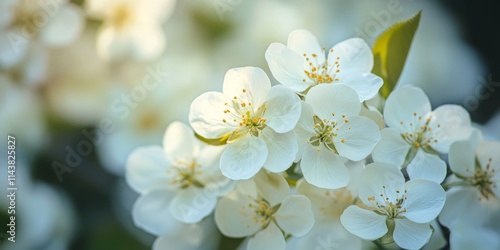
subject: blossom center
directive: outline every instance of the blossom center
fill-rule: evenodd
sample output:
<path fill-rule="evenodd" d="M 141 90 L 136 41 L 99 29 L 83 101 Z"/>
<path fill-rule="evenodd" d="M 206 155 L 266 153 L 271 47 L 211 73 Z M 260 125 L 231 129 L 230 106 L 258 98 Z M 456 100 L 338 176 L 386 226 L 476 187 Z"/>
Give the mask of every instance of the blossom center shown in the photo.
<path fill-rule="evenodd" d="M 132 22 L 133 16 L 133 10 L 130 6 L 124 5 L 118 5 L 112 10 L 109 19 L 109 23 L 114 27 L 118 29 L 121 29 L 128 25 L 128 24 Z"/>
<path fill-rule="evenodd" d="M 406 142 L 412 146 L 417 149 L 421 148 L 425 151 L 433 152 L 434 151 L 431 146 L 433 143 L 437 143 L 438 139 L 434 137 L 434 133 L 433 128 L 429 126 L 431 119 L 429 118 L 422 122 L 422 116 L 418 116 L 416 112 L 413 113 L 414 118 L 415 118 L 413 122 L 409 122 L 409 125 L 412 130 L 400 135 Z M 400 125 L 404 125 L 405 121 L 400 121 Z M 439 123 L 435 129 L 439 129 L 441 127 Z"/>
<path fill-rule="evenodd" d="M 331 121 L 327 119 L 322 119 L 315 115 L 313 117 L 314 124 L 313 128 L 316 134 L 309 139 L 308 143 L 316 147 L 323 145 L 329 150 L 336 153 L 337 151 L 334 144 L 334 138 L 337 137 L 337 133 L 339 130 L 338 125 L 336 121 Z M 342 116 L 343 122 L 348 123 L 349 121 L 343 113 Z M 344 143 L 347 141 L 343 138 L 340 143 Z M 334 113 L 332 113 L 332 117 L 336 117 Z M 318 152 L 321 149 L 317 148 Z M 348 129 L 351 130 L 350 126 Z"/>
<path fill-rule="evenodd" d="M 269 202 L 262 198 L 263 199 L 253 199 L 253 203 L 249 203 L 248 206 L 253 209 L 254 209 L 254 214 L 253 219 L 255 223 L 260 223 L 264 229 L 267 225 L 276 217 L 274 215 L 278 209 L 280 205 L 273 207 L 269 204 Z"/>
<path fill-rule="evenodd" d="M 389 198 L 386 192 L 386 188 L 387 187 L 383 186 L 384 193 L 379 194 L 380 199 L 376 199 L 374 196 L 368 197 L 368 201 L 375 201 L 376 207 L 375 212 L 382 215 L 386 215 L 389 219 L 398 218 L 403 213 L 407 211 L 404 207 L 404 203 L 407 198 L 406 195 L 407 191 L 405 189 L 403 193 L 396 189 L 395 200 L 394 197 Z M 378 202 L 383 201 L 384 202 Z"/>
<path fill-rule="evenodd" d="M 476 186 L 484 198 L 488 199 L 491 197 L 495 197 L 493 190 L 497 188 L 497 183 L 492 180 L 495 174 L 495 168 L 491 167 L 492 158 L 490 157 L 487 162 L 485 167 L 483 169 L 477 162 L 476 169 L 473 176 L 468 178 L 465 178 L 471 185 Z M 471 170 L 467 169 L 465 170 L 468 172 Z"/>
<path fill-rule="evenodd" d="M 201 168 L 202 166 L 195 161 L 184 161 L 178 160 L 173 167 L 174 171 L 167 170 L 167 175 L 174 175 L 172 179 L 170 180 L 170 184 L 174 185 L 181 189 L 184 189 L 193 186 L 200 188 L 204 187 L 203 183 L 199 181 L 197 177 L 202 174 Z"/>
<path fill-rule="evenodd" d="M 234 96 L 231 101 L 224 104 L 223 117 L 222 122 L 236 128 L 232 135 L 229 137 L 228 141 L 233 141 L 237 139 L 246 134 L 249 134 L 253 136 L 258 136 L 262 130 L 266 127 L 266 120 L 264 116 L 266 109 L 265 103 L 259 107 L 255 109 L 250 101 L 246 101 L 241 98 Z M 252 99 L 250 95 L 246 90 L 247 89 L 242 89 L 242 93 L 246 96 L 245 100 L 250 100 Z"/>
<path fill-rule="evenodd" d="M 338 56 L 333 63 L 329 63 L 327 59 L 322 62 L 318 60 L 318 55 L 313 53 L 308 55 L 309 54 L 304 53 L 303 56 L 305 58 L 307 66 L 305 66 L 304 73 L 312 80 L 317 84 L 325 83 L 329 83 L 340 80 L 336 76 L 340 71 L 339 67 L 340 67 L 339 58 Z M 325 53 L 325 48 L 323 48 L 321 52 Z M 303 79 L 303 82 L 306 82 L 306 79 Z M 332 48 L 329 52 L 333 52 Z"/>

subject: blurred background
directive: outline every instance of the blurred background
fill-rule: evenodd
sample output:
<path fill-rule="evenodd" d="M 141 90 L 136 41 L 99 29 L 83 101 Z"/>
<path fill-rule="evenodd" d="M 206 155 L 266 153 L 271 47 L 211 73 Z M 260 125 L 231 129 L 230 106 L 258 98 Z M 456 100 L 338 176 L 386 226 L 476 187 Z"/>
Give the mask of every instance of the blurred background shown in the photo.
<path fill-rule="evenodd" d="M 311 30 L 326 48 L 353 36 L 362 37 L 371 45 L 379 34 L 393 23 L 410 17 L 423 9 L 420 25 L 398 85 L 413 84 L 424 89 L 434 106 L 449 103 L 462 105 L 469 111 L 474 122 L 492 139 L 500 140 L 500 31 L 497 25 L 500 3 L 491 0 L 473 1 L 460 0 L 428 1 L 384 0 L 371 1 L 229 0 L 150 0 L 140 1 L 112 0 L 39 0 L 2 0 L 0 6 L 0 130 L 4 139 L 8 134 L 16 136 L 17 232 L 15 245 L 5 240 L 7 228 L 0 231 L 0 249 L 150 249 L 155 238 L 132 225 L 130 209 L 137 196 L 124 181 L 124 168 L 128 153 L 140 146 L 161 143 L 164 130 L 171 121 L 178 120 L 186 122 L 191 101 L 202 93 L 210 90 L 221 91 L 224 72 L 233 67 L 256 66 L 265 69 L 275 84 L 264 57 L 267 47 L 273 42 L 286 43 L 288 34 L 295 29 Z M 8 199 L 3 194 L 0 200 L 0 215 L 2 225 L 8 224 Z M 7 166 L 7 143 L 2 141 L 0 148 L 0 165 Z M 7 187 L 7 168 L 3 166 L 0 176 L 2 187 Z M 225 239 L 223 249 L 233 249 L 237 242 Z"/>

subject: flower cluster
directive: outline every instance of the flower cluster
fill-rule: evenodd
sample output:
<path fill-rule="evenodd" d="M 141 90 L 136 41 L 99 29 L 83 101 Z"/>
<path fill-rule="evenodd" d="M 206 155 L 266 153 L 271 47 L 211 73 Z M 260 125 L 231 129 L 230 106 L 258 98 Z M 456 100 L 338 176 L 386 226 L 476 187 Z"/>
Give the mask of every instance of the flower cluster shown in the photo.
<path fill-rule="evenodd" d="M 231 69 L 226 73 L 221 92 L 206 92 L 191 103 L 189 122 L 193 130 L 178 121 L 167 127 L 162 148 L 156 146 L 139 148 L 129 156 L 126 175 L 129 185 L 141 194 L 134 207 L 133 215 L 136 225 L 166 240 L 181 228 L 182 223 L 195 224 L 213 216 L 215 224 L 222 234 L 229 237 L 248 238 L 241 244 L 248 249 L 309 249 L 316 246 L 360 249 L 364 246 L 393 244 L 406 249 L 419 249 L 426 245 L 435 248 L 443 247 L 441 229 L 436 219 L 451 230 L 451 239 L 461 239 L 456 234 L 468 233 L 462 225 L 470 220 L 481 230 L 498 230 L 486 220 L 498 212 L 500 186 L 500 143 L 483 141 L 480 134 L 472 128 L 468 113 L 458 105 L 444 105 L 432 110 L 428 97 L 420 88 L 409 86 L 396 88 L 385 101 L 377 94 L 383 83 L 380 77 L 371 73 L 374 63 L 373 56 L 367 44 L 359 38 L 348 39 L 328 49 L 321 47 L 314 35 L 304 29 L 290 33 L 287 45 L 272 43 L 265 54 L 271 72 L 279 84 L 273 86 L 267 74 L 261 68 L 247 67 Z M 453 174 L 441 185 L 447 176 L 446 157 L 447 153 Z"/>

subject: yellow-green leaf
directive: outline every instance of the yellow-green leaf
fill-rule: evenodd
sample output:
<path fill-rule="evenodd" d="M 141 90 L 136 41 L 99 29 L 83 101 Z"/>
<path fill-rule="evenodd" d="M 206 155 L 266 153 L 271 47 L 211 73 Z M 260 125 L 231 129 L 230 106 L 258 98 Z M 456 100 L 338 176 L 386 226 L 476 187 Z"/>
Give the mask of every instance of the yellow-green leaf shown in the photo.
<path fill-rule="evenodd" d="M 215 146 L 221 146 L 227 144 L 227 141 L 231 134 L 231 133 L 228 134 L 220 138 L 212 139 L 208 139 L 196 133 L 195 132 L 195 137 L 204 142 L 207 144 Z"/>
<path fill-rule="evenodd" d="M 416 15 L 406 20 L 397 23 L 382 33 L 377 39 L 373 47 L 374 61 L 373 73 L 379 76 L 384 80 L 384 84 L 380 90 L 380 94 L 386 99 L 396 85 L 403 68 L 415 33 L 418 27 L 421 14 L 420 10 Z"/>

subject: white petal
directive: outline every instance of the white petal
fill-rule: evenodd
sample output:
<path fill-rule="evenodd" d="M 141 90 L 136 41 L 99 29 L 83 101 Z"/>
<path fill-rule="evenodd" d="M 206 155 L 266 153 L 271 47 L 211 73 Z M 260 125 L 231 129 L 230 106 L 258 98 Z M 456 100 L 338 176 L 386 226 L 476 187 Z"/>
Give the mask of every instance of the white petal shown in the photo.
<path fill-rule="evenodd" d="M 311 209 L 311 203 L 307 197 L 302 195 L 291 195 L 283 200 L 279 209 L 275 214 L 277 223 L 286 233 L 290 233 L 295 236 L 299 237 L 304 235 L 310 231 L 314 224 L 314 215 Z"/>
<path fill-rule="evenodd" d="M 296 163 L 302 157 L 302 153 L 310 147 L 312 147 L 308 143 L 312 136 L 316 135 L 316 132 L 314 130 L 314 122 L 313 118 L 314 114 L 311 105 L 304 102 L 302 102 L 301 116 L 300 117 L 295 130 L 294 130 L 297 138 L 298 148 L 298 152 L 296 160 L 295 158 Z"/>
<path fill-rule="evenodd" d="M 247 250 L 258 250 L 267 249 L 280 250 L 284 250 L 286 246 L 286 242 L 284 237 L 282 233 L 275 223 L 271 222 L 266 229 L 259 232 L 254 236 L 249 239 Z"/>
<path fill-rule="evenodd" d="M 286 47 L 282 44 L 278 43 L 274 43 L 270 45 L 265 54 L 266 59 L 268 63 L 270 69 L 273 75 L 280 83 L 296 92 L 301 92 L 305 90 L 314 83 L 304 72 L 304 59 L 298 54 Z M 303 80 L 307 80 L 304 82 Z"/>
<path fill-rule="evenodd" d="M 344 85 L 321 84 L 314 87 L 308 92 L 305 101 L 313 107 L 314 113 L 323 119 L 335 119 L 343 115 L 358 115 L 361 109 L 361 106 L 358 100 L 358 96 L 354 90 Z"/>
<path fill-rule="evenodd" d="M 402 132 L 413 131 L 413 129 L 410 125 L 410 122 L 416 120 L 418 116 L 425 118 L 427 114 L 431 111 L 431 107 L 430 102 L 426 94 L 419 88 L 411 86 L 404 86 L 393 91 L 389 96 L 385 104 L 384 115 L 387 125 L 397 129 Z M 404 124 L 400 124 L 402 120 Z"/>
<path fill-rule="evenodd" d="M 275 86 L 271 88 L 266 99 L 266 110 L 263 118 L 267 119 L 266 120 L 266 124 L 277 132 L 279 133 L 283 133 L 291 131 L 295 126 L 300 116 L 301 112 L 301 103 L 299 97 L 294 93 L 288 89 L 284 87 L 280 86 Z"/>
<path fill-rule="evenodd" d="M 378 126 L 371 119 L 360 116 L 346 116 L 344 120 L 339 120 L 339 124 L 336 125 L 337 130 L 337 136 L 333 139 L 335 147 L 340 155 L 354 161 L 360 161 L 369 155 L 372 151 L 377 143 L 382 138 Z"/>
<path fill-rule="evenodd" d="M 365 101 L 376 96 L 379 90 L 383 84 L 383 80 L 379 76 L 369 73 L 358 74 L 352 73 L 354 74 L 349 74 L 344 76 L 340 78 L 339 83 L 344 84 L 356 91 L 357 95 L 358 93 L 359 102 Z"/>
<path fill-rule="evenodd" d="M 449 154 L 448 158 L 451 169 L 453 172 L 462 176 L 473 177 L 475 170 L 475 150 L 469 141 L 457 141 L 450 146 Z"/>
<path fill-rule="evenodd" d="M 374 240 L 379 238 L 385 235 L 388 230 L 386 224 L 386 216 L 379 215 L 372 211 L 366 210 L 354 205 L 350 205 L 343 213 L 340 218 L 342 225 L 351 233 L 363 239 L 368 240 Z"/>
<path fill-rule="evenodd" d="M 429 223 L 419 224 L 406 219 L 395 219 L 395 227 L 393 237 L 397 245 L 405 249 L 419 249 L 428 242 L 432 234 L 432 230 L 430 227 Z"/>
<path fill-rule="evenodd" d="M 196 132 L 202 136 L 208 138 L 219 138 L 233 131 L 234 128 L 223 122 L 226 106 L 224 105 L 228 100 L 222 93 L 216 92 L 207 92 L 196 98 L 192 103 L 190 108 L 189 119 L 191 125 Z"/>
<path fill-rule="evenodd" d="M 177 191 L 175 196 L 172 200 L 170 204 L 170 210 L 172 214 L 176 219 L 185 223 L 198 223 L 205 217 L 211 213 L 215 207 L 217 200 L 216 193 L 209 192 L 205 189 L 201 189 L 193 187 L 182 189 Z"/>
<path fill-rule="evenodd" d="M 373 150 L 372 157 L 375 162 L 384 162 L 389 163 L 400 168 L 403 164 L 411 146 L 407 142 L 403 140 L 399 131 L 393 128 L 386 128 L 381 131 L 381 140 L 377 144 Z"/>
<path fill-rule="evenodd" d="M 462 222 L 457 222 L 451 227 L 450 242 L 451 249 L 458 250 L 483 249 L 500 249 L 500 239 L 497 231 L 487 229 L 487 228 L 475 226 L 471 226 L 470 224 Z"/>
<path fill-rule="evenodd" d="M 100 57 L 106 60 L 111 61 L 121 59 L 126 57 L 131 50 L 131 40 L 129 34 L 124 34 L 119 32 L 113 28 L 109 26 L 102 26 L 99 30 L 97 36 L 96 45 L 96 49 Z"/>
<path fill-rule="evenodd" d="M 269 202 L 272 207 L 282 202 L 286 197 L 290 195 L 290 188 L 286 180 L 281 174 L 268 173 L 262 169 L 253 179 L 255 183 L 257 192 L 259 196 L 261 196 Z"/>
<path fill-rule="evenodd" d="M 154 189 L 163 188 L 168 188 L 169 184 L 168 182 L 170 178 L 166 171 L 171 166 L 164 153 L 163 148 L 156 146 L 146 147 L 138 148 L 129 155 L 126 167 L 126 180 L 132 189 L 140 193 L 144 193 Z"/>
<path fill-rule="evenodd" d="M 265 163 L 264 162 L 264 167 L 268 170 L 275 173 L 284 171 L 290 167 L 295 159 L 298 151 L 297 141 L 295 135 L 293 131 L 287 133 L 279 134 L 275 132 L 270 128 L 265 128 L 261 134 L 261 138 L 265 141 L 268 149 L 268 156 Z"/>
<path fill-rule="evenodd" d="M 221 157 L 220 167 L 223 174 L 227 177 L 234 180 L 248 179 L 254 176 L 263 166 L 268 156 L 268 149 L 264 140 L 258 137 L 248 135 L 239 139 L 235 142 L 227 146 Z"/>
<path fill-rule="evenodd" d="M 173 197 L 173 193 L 167 190 L 154 190 L 140 197 L 135 203 L 133 207 L 132 215 L 134 222 L 137 226 L 154 235 L 163 235 L 175 232 L 180 227 L 181 223 L 174 219 L 170 211 L 169 206 L 170 201 Z"/>
<path fill-rule="evenodd" d="M 192 130 L 184 124 L 180 122 L 172 122 L 167 128 L 164 135 L 163 140 L 163 144 L 165 151 L 166 156 L 169 158 L 170 162 L 174 163 L 178 160 L 186 161 L 190 161 L 199 154 L 199 147 L 198 143 L 195 138 Z"/>
<path fill-rule="evenodd" d="M 421 223 L 428 223 L 437 217 L 443 208 L 446 198 L 446 193 L 440 185 L 434 182 L 420 179 L 421 180 L 411 180 L 405 184 L 405 190 L 407 190 L 405 197 L 404 208 L 406 208 L 405 217 L 414 222 Z"/>
<path fill-rule="evenodd" d="M 264 102 L 271 88 L 271 84 L 269 79 L 265 72 L 261 69 L 256 67 L 244 67 L 240 68 L 235 68 L 228 70 L 225 76 L 223 86 L 223 93 L 229 98 L 237 97 L 237 99 L 246 103 L 250 102 L 254 108 L 260 107 Z"/>
<path fill-rule="evenodd" d="M 164 31 L 161 26 L 157 25 L 137 25 L 137 27 L 134 27 L 132 31 L 130 31 L 130 42 L 132 43 L 131 52 L 134 59 L 141 61 L 150 61 L 155 59 L 162 54 L 166 44 L 166 40 L 165 36 Z"/>
<path fill-rule="evenodd" d="M 423 250 L 431 250 L 444 249 L 448 243 L 447 240 L 443 234 L 441 227 L 437 221 L 438 220 L 432 220 L 431 225 L 434 230 L 434 231 L 429 241 L 422 249 Z"/>
<path fill-rule="evenodd" d="M 305 179 L 310 183 L 321 188 L 334 189 L 346 186 L 349 182 L 350 177 L 347 169 L 341 157 L 321 146 L 319 151 L 315 148 L 311 147 L 304 152 L 302 156 L 301 167 Z"/>
<path fill-rule="evenodd" d="M 61 46 L 66 45 L 76 40 L 83 30 L 84 22 L 84 14 L 81 9 L 71 3 L 61 6 L 55 14 L 49 18 L 48 24 L 42 27 L 40 31 L 40 37 L 43 42 L 48 45 L 53 46 Z"/>
<path fill-rule="evenodd" d="M 402 191 L 405 182 L 405 178 L 401 172 L 397 167 L 386 163 L 376 162 L 367 165 L 361 177 L 362 184 L 359 188 L 359 197 L 364 204 L 370 207 L 376 207 L 376 202 L 383 204 L 385 204 L 384 196 L 385 197 L 392 201 L 396 200 L 397 196 L 397 190 Z M 384 195 L 383 198 L 380 194 Z"/>
<path fill-rule="evenodd" d="M 445 226 L 449 228 L 456 222 L 461 221 L 470 224 L 480 224 L 489 219 L 482 207 L 482 203 L 480 200 L 480 195 L 475 187 L 467 187 L 463 188 L 460 188 L 448 190 L 445 204 L 439 216 L 439 221 Z"/>
<path fill-rule="evenodd" d="M 210 217 L 197 224 L 185 224 L 180 227 L 178 231 L 173 234 L 165 235 L 157 238 L 153 243 L 152 250 L 176 249 L 191 250 L 216 249 L 220 239 L 220 233 L 216 230 L 214 221 L 212 217 Z"/>
<path fill-rule="evenodd" d="M 407 171 L 410 179 L 424 179 L 432 181 L 438 183 L 442 183 L 446 175 L 447 170 L 445 162 L 437 155 L 426 153 L 422 150 L 418 150 L 418 152 L 414 158 L 407 167 Z"/>
<path fill-rule="evenodd" d="M 262 228 L 261 222 L 254 222 L 255 210 L 247 205 L 255 203 L 252 198 L 235 190 L 220 200 L 215 209 L 215 221 L 221 233 L 229 237 L 244 237 L 252 235 Z"/>
<path fill-rule="evenodd" d="M 350 75 L 357 73 L 367 73 L 371 72 L 373 65 L 374 61 L 372 52 L 369 46 L 363 39 L 359 38 L 351 38 L 336 44 L 329 53 L 328 58 L 328 63 L 333 64 L 336 60 L 340 64 L 340 68 L 339 77 L 341 82 L 344 82 L 344 77 Z"/>
<path fill-rule="evenodd" d="M 288 38 L 287 47 L 295 52 L 300 55 L 307 54 L 307 57 L 312 58 L 311 54 L 316 54 L 318 63 L 325 61 L 325 57 L 324 52 L 321 47 L 316 37 L 310 32 L 306 30 L 296 30 L 291 32 Z"/>
<path fill-rule="evenodd" d="M 441 153 L 448 153 L 449 148 L 452 143 L 458 140 L 464 140 L 468 139 L 472 132 L 470 117 L 468 112 L 463 107 L 456 105 L 442 105 L 432 112 L 430 117 L 431 121 L 429 125 L 432 129 L 433 137 L 439 141 L 432 144 L 432 147 Z"/>

